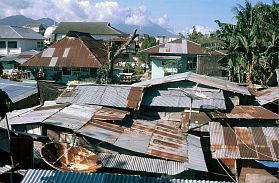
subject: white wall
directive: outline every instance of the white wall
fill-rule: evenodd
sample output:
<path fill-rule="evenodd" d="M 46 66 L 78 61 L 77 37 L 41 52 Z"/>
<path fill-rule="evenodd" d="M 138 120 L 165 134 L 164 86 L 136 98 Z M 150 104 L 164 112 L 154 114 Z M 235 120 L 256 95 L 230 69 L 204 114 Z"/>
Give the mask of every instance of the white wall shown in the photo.
<path fill-rule="evenodd" d="M 20 39 L 0 39 L 0 41 L 5 41 L 6 43 L 6 48 L 0 48 L 0 55 L 21 54 L 19 53 L 30 50 L 36 50 L 40 51 L 38 47 L 37 49 L 37 42 L 42 42 L 45 40 L 38 40 Z M 8 48 L 8 42 L 11 41 L 17 41 L 17 48 Z"/>
<path fill-rule="evenodd" d="M 159 78 L 164 77 L 164 69 L 162 64 L 162 60 L 152 60 L 151 65 L 151 79 L 155 78 Z"/>

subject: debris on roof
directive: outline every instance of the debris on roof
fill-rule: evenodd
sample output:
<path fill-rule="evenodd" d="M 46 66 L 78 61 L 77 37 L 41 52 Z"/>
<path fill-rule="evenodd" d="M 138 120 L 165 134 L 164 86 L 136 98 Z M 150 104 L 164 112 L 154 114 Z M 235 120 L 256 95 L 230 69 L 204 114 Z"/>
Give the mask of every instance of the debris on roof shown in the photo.
<path fill-rule="evenodd" d="M 279 131 L 278 127 L 228 127 L 222 126 L 217 122 L 209 122 L 210 130 L 210 140 L 212 156 L 215 159 L 253 159 L 260 160 L 279 161 Z"/>
<path fill-rule="evenodd" d="M 262 107 L 263 106 L 235 106 L 230 113 L 221 113 L 211 112 L 210 115 L 213 119 L 253 119 L 272 120 L 279 120 L 279 115 Z"/>
<path fill-rule="evenodd" d="M 240 86 L 236 83 L 221 79 L 213 77 L 198 74 L 191 72 L 184 72 L 186 73 L 181 73 L 163 77 L 161 78 L 157 78 L 144 81 L 132 84 L 134 85 L 132 86 L 139 87 L 148 87 L 161 84 L 174 82 L 181 81 L 185 81 L 183 80 L 189 81 L 203 85 L 226 91 L 229 91 L 245 95 L 251 95 L 247 88 Z"/>
<path fill-rule="evenodd" d="M 126 85 L 96 85 L 92 84 L 84 85 L 80 84 L 75 86 L 69 85 L 67 89 L 60 95 L 56 101 L 58 103 L 65 103 L 84 104 L 88 104 L 105 106 L 125 108 L 135 109 L 139 108 L 141 101 L 143 93 L 143 88 L 138 87 L 134 87 Z"/>

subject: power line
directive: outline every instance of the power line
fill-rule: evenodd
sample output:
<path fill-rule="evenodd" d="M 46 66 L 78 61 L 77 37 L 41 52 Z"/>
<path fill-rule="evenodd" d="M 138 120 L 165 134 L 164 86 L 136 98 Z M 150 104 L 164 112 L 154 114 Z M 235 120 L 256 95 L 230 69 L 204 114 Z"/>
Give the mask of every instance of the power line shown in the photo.
<path fill-rule="evenodd" d="M 222 168 L 232 180 L 232 181 L 236 183 L 238 181 L 234 180 L 234 179 L 227 171 L 223 166 L 218 159 L 216 159 L 219 164 Z"/>

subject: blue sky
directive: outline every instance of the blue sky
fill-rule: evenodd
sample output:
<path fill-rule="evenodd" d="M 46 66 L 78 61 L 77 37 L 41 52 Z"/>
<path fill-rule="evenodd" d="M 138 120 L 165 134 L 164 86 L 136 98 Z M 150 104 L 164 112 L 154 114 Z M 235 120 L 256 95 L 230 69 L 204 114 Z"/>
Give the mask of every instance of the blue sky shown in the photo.
<path fill-rule="evenodd" d="M 47 17 L 60 21 L 105 21 L 113 23 L 122 23 L 138 25 L 142 25 L 152 23 L 158 24 L 174 32 L 181 32 L 186 33 L 191 31 L 192 27 L 197 26 L 198 30 L 205 33 L 209 31 L 215 30 L 219 27 L 213 21 L 217 19 L 223 22 L 227 22 L 234 23 L 232 8 L 238 4 L 244 5 L 245 0 L 0 0 L 0 18 L 12 15 L 22 14 L 28 17 L 36 19 Z M 271 4 L 272 0 L 261 0 L 260 2 Z M 249 0 L 254 4 L 259 0 Z"/>

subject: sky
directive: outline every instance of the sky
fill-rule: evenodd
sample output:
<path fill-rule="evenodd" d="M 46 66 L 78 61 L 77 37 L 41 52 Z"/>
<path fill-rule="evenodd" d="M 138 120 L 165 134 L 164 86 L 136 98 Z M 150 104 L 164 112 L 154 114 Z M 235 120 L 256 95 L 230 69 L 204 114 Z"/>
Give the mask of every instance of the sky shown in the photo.
<path fill-rule="evenodd" d="M 214 20 L 219 20 L 222 22 L 235 23 L 234 15 L 232 10 L 237 4 L 244 5 L 245 0 L 0 0 L 0 18 L 2 18 L 13 15 L 24 15 L 30 18 L 36 19 L 48 17 L 53 19 L 59 22 L 64 21 L 105 21 L 114 24 L 122 23 L 134 25 L 143 25 L 155 23 L 163 27 L 172 32 L 176 33 L 180 32 L 186 34 L 192 31 L 194 25 L 197 31 L 204 33 L 208 33 L 217 29 L 218 27 Z M 272 0 L 260 0 L 263 3 L 271 4 Z M 249 0 L 254 4 L 259 1 L 259 0 Z"/>

